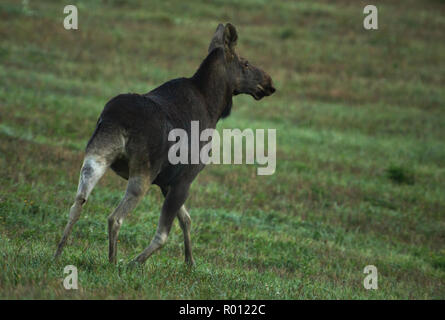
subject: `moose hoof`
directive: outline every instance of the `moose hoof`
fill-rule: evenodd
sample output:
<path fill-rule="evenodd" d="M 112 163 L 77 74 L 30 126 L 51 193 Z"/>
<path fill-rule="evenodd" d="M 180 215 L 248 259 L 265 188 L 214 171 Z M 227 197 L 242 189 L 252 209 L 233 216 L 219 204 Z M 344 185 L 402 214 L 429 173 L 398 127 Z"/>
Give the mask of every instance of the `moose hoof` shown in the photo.
<path fill-rule="evenodd" d="M 127 269 L 129 270 L 133 270 L 137 268 L 139 265 L 140 267 L 140 263 L 139 263 L 135 260 L 130 261 L 127 265 Z"/>
<path fill-rule="evenodd" d="M 142 266 L 144 263 L 144 261 L 140 261 L 140 259 L 136 258 L 134 259 L 128 263 L 128 268 L 132 269 Z"/>
<path fill-rule="evenodd" d="M 189 258 L 191 259 L 186 259 L 185 262 L 188 267 L 193 267 L 195 266 L 195 262 L 193 258 Z"/>

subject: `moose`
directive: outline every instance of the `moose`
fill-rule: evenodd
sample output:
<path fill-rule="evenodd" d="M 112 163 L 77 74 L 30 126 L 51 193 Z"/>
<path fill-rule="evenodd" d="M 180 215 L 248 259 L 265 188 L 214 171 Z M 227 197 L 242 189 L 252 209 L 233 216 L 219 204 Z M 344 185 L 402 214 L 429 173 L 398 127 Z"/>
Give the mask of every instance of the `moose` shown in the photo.
<path fill-rule="evenodd" d="M 230 115 L 232 107 L 232 96 L 240 94 L 250 94 L 256 101 L 275 92 L 271 77 L 261 69 L 254 66 L 236 53 L 235 48 L 238 36 L 236 29 L 231 23 L 219 24 L 208 48 L 208 54 L 192 77 L 173 79 L 145 94 L 121 94 L 111 99 L 105 106 L 98 120 L 92 136 L 87 144 L 76 196 L 69 213 L 69 219 L 55 253 L 55 259 L 60 255 L 75 224 L 81 215 L 81 211 L 93 189 L 109 167 L 118 175 L 128 181 L 125 195 L 117 207 L 108 217 L 109 255 L 109 263 L 116 263 L 118 233 L 125 217 L 135 208 L 153 183 L 160 187 L 164 200 L 156 232 L 148 247 L 132 261 L 143 264 L 151 255 L 165 244 L 175 217 L 177 217 L 184 236 L 185 263 L 194 265 L 190 235 L 191 218 L 184 204 L 188 196 L 190 185 L 201 170 L 205 167 L 205 163 L 191 164 L 171 164 L 168 159 L 168 151 L 174 142 L 168 140 L 168 133 L 175 128 L 181 128 L 190 134 L 190 122 L 199 120 L 200 130 L 215 129 L 217 121 Z"/>

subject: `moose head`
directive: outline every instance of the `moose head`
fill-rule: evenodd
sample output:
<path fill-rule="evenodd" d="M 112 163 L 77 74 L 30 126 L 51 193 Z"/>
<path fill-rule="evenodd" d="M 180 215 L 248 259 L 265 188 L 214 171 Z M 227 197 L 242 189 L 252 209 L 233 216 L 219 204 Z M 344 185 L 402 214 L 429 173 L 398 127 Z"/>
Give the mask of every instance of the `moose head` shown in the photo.
<path fill-rule="evenodd" d="M 242 93 L 249 94 L 257 100 L 261 99 L 265 96 L 269 96 L 275 92 L 275 88 L 273 86 L 271 77 L 264 71 L 248 62 L 248 60 L 240 56 L 236 53 L 235 48 L 238 37 L 236 29 L 232 24 L 228 23 L 224 26 L 223 24 L 219 24 L 211 41 L 208 51 L 211 52 L 217 48 L 222 48 L 224 51 L 225 66 L 229 80 L 232 84 L 233 95 L 241 94 Z"/>

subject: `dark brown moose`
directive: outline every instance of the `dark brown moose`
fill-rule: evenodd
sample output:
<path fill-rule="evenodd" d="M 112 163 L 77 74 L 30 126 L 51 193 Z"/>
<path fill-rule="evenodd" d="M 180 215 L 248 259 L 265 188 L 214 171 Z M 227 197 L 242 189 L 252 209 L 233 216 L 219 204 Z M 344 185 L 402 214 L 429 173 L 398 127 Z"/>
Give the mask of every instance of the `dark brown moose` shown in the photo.
<path fill-rule="evenodd" d="M 218 120 L 229 115 L 232 107 L 232 96 L 243 93 L 251 95 L 258 100 L 275 92 L 270 76 L 241 57 L 234 51 L 238 36 L 235 28 L 231 23 L 225 25 L 219 24 L 209 46 L 208 54 L 194 75 L 189 78 L 180 78 L 169 81 L 146 94 L 121 94 L 108 101 L 97 122 L 96 128 L 87 145 L 75 200 L 70 210 L 69 219 L 54 257 L 60 255 L 88 197 L 98 181 L 109 167 L 120 176 L 129 181 L 124 197 L 108 219 L 109 247 L 109 262 L 116 263 L 118 233 L 124 219 L 137 205 L 152 183 L 160 187 L 165 198 L 155 235 L 148 247 L 136 257 L 134 262 L 144 263 L 153 253 L 165 244 L 174 218 L 178 218 L 184 237 L 186 263 L 194 264 L 192 253 L 190 235 L 191 219 L 184 205 L 191 184 L 206 164 L 171 164 L 168 159 L 168 150 L 176 142 L 167 140 L 170 130 L 180 127 L 190 134 L 191 121 L 199 121 L 199 131 L 216 127 Z"/>

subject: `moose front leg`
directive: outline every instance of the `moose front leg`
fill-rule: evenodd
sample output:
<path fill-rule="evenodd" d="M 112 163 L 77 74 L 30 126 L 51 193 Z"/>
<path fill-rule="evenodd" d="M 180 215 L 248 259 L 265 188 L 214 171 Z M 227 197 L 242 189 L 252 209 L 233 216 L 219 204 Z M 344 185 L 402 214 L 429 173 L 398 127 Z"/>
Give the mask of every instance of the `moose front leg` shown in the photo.
<path fill-rule="evenodd" d="M 194 265 L 194 260 L 192 254 L 192 249 L 190 233 L 191 225 L 191 219 L 189 214 L 185 206 L 186 205 L 182 205 L 180 209 L 178 210 L 177 215 L 182 232 L 183 230 L 184 242 L 185 262 L 190 265 Z M 168 193 L 169 187 L 165 187 L 161 189 L 165 198 Z"/>
<path fill-rule="evenodd" d="M 162 247 L 166 242 L 174 219 L 183 205 L 188 195 L 189 185 L 185 186 L 172 186 L 167 193 L 165 198 L 157 228 L 156 233 L 150 244 L 140 255 L 135 258 L 135 262 L 143 263 L 156 251 Z"/>

